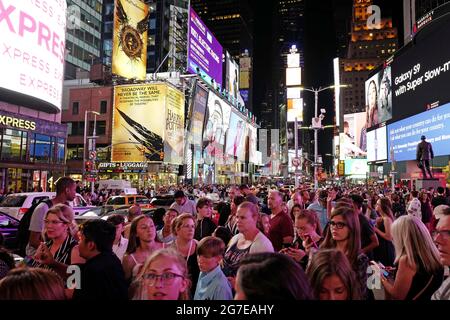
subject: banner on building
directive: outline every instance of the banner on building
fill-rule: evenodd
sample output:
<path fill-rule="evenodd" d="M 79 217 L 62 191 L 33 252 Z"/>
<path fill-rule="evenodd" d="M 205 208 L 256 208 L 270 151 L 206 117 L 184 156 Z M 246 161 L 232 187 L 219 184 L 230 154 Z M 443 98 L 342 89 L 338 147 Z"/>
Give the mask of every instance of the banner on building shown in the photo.
<path fill-rule="evenodd" d="M 183 164 L 184 148 L 184 106 L 185 102 L 183 93 L 171 87 L 167 86 L 166 89 L 166 118 L 165 125 L 164 148 L 164 162 L 181 165 Z"/>
<path fill-rule="evenodd" d="M 135 78 L 140 80 L 144 80 L 146 76 L 147 48 L 147 37 L 148 23 L 150 15 L 148 6 L 139 0 L 115 0 L 114 21 L 113 44 L 112 73 L 122 77 L 130 79 Z"/>
<path fill-rule="evenodd" d="M 159 84 L 151 85 L 138 85 L 116 86 L 114 90 L 114 103 L 112 137 L 112 162 L 140 162 L 144 161 L 161 162 L 164 160 L 164 149 L 163 140 L 165 131 L 166 115 L 165 108 L 166 92 L 167 85 Z"/>

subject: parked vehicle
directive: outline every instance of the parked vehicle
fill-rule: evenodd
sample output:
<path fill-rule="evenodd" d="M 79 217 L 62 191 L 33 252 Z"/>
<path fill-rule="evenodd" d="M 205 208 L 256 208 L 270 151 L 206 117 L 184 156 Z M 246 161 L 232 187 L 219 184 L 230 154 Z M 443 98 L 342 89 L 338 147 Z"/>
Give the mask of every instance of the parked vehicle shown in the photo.
<path fill-rule="evenodd" d="M 17 219 L 20 220 L 22 217 L 32 205 L 42 200 L 56 197 L 56 192 L 31 192 L 29 193 L 16 193 L 6 196 L 0 204 L 0 211 L 4 212 Z M 72 207 L 76 216 L 92 208 L 95 208 L 95 206 L 89 206 L 80 194 L 77 193 L 75 198 L 70 204 Z"/>
<path fill-rule="evenodd" d="M 97 219 L 101 219 L 105 220 L 111 215 L 115 214 L 119 214 L 125 216 L 125 221 L 127 221 L 128 211 L 128 207 L 122 207 L 114 210 L 111 206 L 104 206 L 102 207 L 98 207 L 87 211 L 75 217 L 75 222 L 79 225 L 89 220 Z M 157 208 L 143 208 L 141 213 L 151 216 L 156 209 Z"/>
<path fill-rule="evenodd" d="M 4 247 L 13 251 L 18 248 L 17 243 L 17 235 L 19 223 L 19 220 L 15 218 L 4 212 L 0 212 L 0 233 L 2 234 L 4 241 Z"/>
<path fill-rule="evenodd" d="M 105 206 L 112 206 L 114 210 L 115 209 L 122 207 L 130 206 L 134 204 L 138 205 L 142 208 L 152 208 L 153 206 L 148 198 L 144 196 L 140 195 L 122 195 L 120 196 L 112 196 L 106 201 Z"/>

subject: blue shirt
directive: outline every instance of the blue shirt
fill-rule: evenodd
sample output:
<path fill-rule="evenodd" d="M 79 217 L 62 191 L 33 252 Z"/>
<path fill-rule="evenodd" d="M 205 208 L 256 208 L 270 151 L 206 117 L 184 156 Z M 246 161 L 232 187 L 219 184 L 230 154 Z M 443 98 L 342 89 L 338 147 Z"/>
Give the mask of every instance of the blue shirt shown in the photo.
<path fill-rule="evenodd" d="M 194 297 L 194 300 L 232 300 L 233 298 L 231 286 L 228 280 L 225 276 L 219 265 L 216 268 L 209 272 L 200 272 Z"/>
<path fill-rule="evenodd" d="M 306 209 L 315 211 L 319 220 L 321 229 L 323 231 L 328 222 L 327 212 L 327 208 L 322 207 L 322 205 L 318 202 L 314 202 Z"/>

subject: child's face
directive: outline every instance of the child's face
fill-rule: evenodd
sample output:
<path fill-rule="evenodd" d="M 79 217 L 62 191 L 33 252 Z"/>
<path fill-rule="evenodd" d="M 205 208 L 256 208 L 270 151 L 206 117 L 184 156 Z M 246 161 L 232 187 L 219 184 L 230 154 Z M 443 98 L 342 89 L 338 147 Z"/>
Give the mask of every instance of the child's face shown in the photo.
<path fill-rule="evenodd" d="M 209 272 L 216 268 L 219 264 L 222 258 L 221 256 L 209 257 L 204 256 L 202 255 L 198 255 L 197 257 L 199 268 L 201 272 Z"/>

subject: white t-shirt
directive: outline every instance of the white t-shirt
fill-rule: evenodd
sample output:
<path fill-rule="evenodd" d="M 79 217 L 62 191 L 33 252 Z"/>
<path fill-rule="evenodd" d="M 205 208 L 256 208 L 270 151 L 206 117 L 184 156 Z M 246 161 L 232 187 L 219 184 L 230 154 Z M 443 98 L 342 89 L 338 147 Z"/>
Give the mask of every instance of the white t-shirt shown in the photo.
<path fill-rule="evenodd" d="M 180 214 L 187 213 L 191 213 L 194 217 L 197 214 L 195 202 L 189 199 L 186 199 L 186 201 L 183 206 L 178 205 L 175 201 L 170 207 L 172 209 L 176 209 L 179 213 Z"/>
<path fill-rule="evenodd" d="M 261 232 L 259 232 L 255 238 L 250 248 L 249 252 L 250 254 L 255 253 L 270 252 L 274 252 L 274 249 L 272 244 L 270 240 Z M 228 244 L 228 248 L 232 247 L 235 243 L 244 238 L 244 234 L 239 233 L 233 237 Z"/>
<path fill-rule="evenodd" d="M 121 238 L 118 244 L 114 244 L 112 250 L 113 248 L 113 251 L 122 263 L 123 258 L 127 248 L 129 240 L 121 236 Z"/>
<path fill-rule="evenodd" d="M 40 233 L 44 230 L 44 222 L 45 216 L 48 210 L 49 210 L 49 207 L 44 201 L 37 206 L 32 214 L 30 222 L 29 231 Z M 26 255 L 29 256 L 34 256 L 37 250 L 28 243 L 27 247 L 26 248 Z"/>

